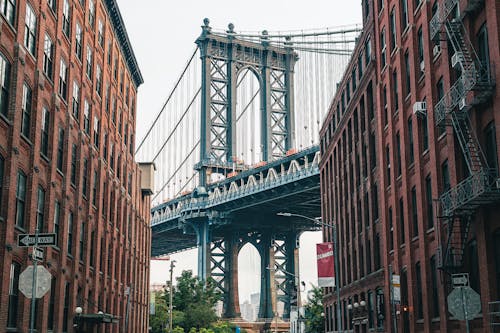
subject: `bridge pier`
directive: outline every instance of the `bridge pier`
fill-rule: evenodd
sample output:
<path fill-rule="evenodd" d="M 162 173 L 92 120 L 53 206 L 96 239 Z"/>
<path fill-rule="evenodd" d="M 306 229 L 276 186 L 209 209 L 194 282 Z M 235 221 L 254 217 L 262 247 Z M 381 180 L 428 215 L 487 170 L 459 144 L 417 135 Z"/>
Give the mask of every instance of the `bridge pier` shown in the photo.
<path fill-rule="evenodd" d="M 208 218 L 192 224 L 196 231 L 198 252 L 198 278 L 205 282 L 210 272 L 210 258 L 209 247 L 210 241 L 209 220 Z"/>
<path fill-rule="evenodd" d="M 224 309 L 223 318 L 239 318 L 241 317 L 239 301 L 238 280 L 238 258 L 239 248 L 238 235 L 234 232 L 225 236 L 226 250 L 225 256 L 226 270 L 226 290 L 224 303 Z"/>
<path fill-rule="evenodd" d="M 273 319 L 277 308 L 276 305 L 276 297 L 274 281 L 274 271 L 268 268 L 274 268 L 274 250 L 272 246 L 272 235 L 268 233 L 261 235 L 261 241 L 258 249 L 261 257 L 261 281 L 260 304 L 259 312 L 258 316 L 259 320 L 267 321 Z"/>
<path fill-rule="evenodd" d="M 289 319 L 290 317 L 291 308 L 294 303 L 294 299 L 296 299 L 296 306 L 300 308 L 301 302 L 300 297 L 299 265 L 299 241 L 300 233 L 295 232 L 291 232 L 286 235 L 285 245 L 286 253 L 286 271 L 294 275 L 292 276 L 286 273 L 287 289 L 287 295 L 288 295 L 284 308 L 283 318 Z"/>

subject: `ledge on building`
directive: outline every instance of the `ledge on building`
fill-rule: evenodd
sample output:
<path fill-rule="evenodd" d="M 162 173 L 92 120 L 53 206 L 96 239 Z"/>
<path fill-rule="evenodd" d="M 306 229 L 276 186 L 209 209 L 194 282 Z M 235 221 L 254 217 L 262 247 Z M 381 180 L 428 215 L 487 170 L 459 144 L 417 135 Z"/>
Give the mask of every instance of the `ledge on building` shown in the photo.
<path fill-rule="evenodd" d="M 151 162 L 140 162 L 138 164 L 141 171 L 141 187 L 142 195 L 145 196 L 149 196 L 153 194 L 154 192 L 154 173 L 156 170 L 155 164 Z"/>

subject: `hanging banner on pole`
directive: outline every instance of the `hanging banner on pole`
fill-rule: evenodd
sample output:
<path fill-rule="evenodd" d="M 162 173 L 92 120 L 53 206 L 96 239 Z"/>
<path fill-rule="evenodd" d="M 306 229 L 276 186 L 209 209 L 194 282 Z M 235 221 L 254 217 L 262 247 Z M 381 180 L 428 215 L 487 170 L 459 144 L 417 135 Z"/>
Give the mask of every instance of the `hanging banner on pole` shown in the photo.
<path fill-rule="evenodd" d="M 335 287 L 335 279 L 334 258 L 333 243 L 329 242 L 327 243 L 320 243 L 316 245 L 317 253 L 317 259 L 318 281 L 318 287 Z"/>

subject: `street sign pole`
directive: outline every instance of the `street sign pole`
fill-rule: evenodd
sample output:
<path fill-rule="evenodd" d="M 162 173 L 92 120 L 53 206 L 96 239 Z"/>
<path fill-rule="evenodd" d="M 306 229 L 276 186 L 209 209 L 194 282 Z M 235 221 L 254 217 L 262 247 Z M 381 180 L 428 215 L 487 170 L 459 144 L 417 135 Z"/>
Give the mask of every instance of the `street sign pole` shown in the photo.
<path fill-rule="evenodd" d="M 466 327 L 466 333 L 468 333 L 470 332 L 468 316 L 467 305 L 467 300 L 464 293 L 464 289 L 465 288 L 461 287 L 461 293 L 462 297 L 463 309 L 465 317 Z"/>
<path fill-rule="evenodd" d="M 30 332 L 33 333 L 35 332 L 35 315 L 36 299 L 36 295 L 37 273 L 37 265 L 38 261 L 33 255 L 33 275 L 32 290 L 31 309 L 30 328 Z M 39 230 L 38 225 L 38 221 L 34 223 L 36 223 L 35 238 L 35 247 L 39 246 L 38 245 L 38 236 Z"/>

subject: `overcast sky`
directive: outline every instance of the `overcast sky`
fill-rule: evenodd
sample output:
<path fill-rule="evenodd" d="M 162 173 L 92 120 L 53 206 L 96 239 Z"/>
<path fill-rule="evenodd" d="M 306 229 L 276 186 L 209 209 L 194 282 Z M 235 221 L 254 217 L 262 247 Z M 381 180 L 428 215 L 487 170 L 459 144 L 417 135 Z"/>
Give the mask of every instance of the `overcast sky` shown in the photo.
<path fill-rule="evenodd" d="M 226 29 L 228 23 L 233 23 L 236 31 L 281 31 L 332 27 L 361 23 L 361 1 L 343 0 L 296 0 L 210 1 L 188 0 L 181 1 L 155 0 L 117 0 L 137 59 L 145 82 L 140 86 L 137 100 L 138 106 L 137 139 L 141 138 L 166 99 L 175 81 L 179 76 L 195 46 L 194 41 L 200 35 L 202 22 L 205 17 L 210 18 L 210 25 L 217 29 Z M 300 262 L 301 277 L 308 285 L 312 283 L 316 284 L 315 248 L 314 244 L 321 241 L 321 233 L 307 233 L 301 238 Z M 250 248 L 245 248 L 250 259 L 244 262 L 240 259 L 240 275 L 247 280 L 245 284 L 240 283 L 240 300 L 249 299 L 249 294 L 259 291 L 258 265 L 259 259 Z M 196 274 L 196 251 L 189 251 L 172 257 L 177 260 L 176 272 L 186 269 L 193 269 Z M 168 277 L 168 262 L 152 262 L 151 282 L 163 283 Z"/>

